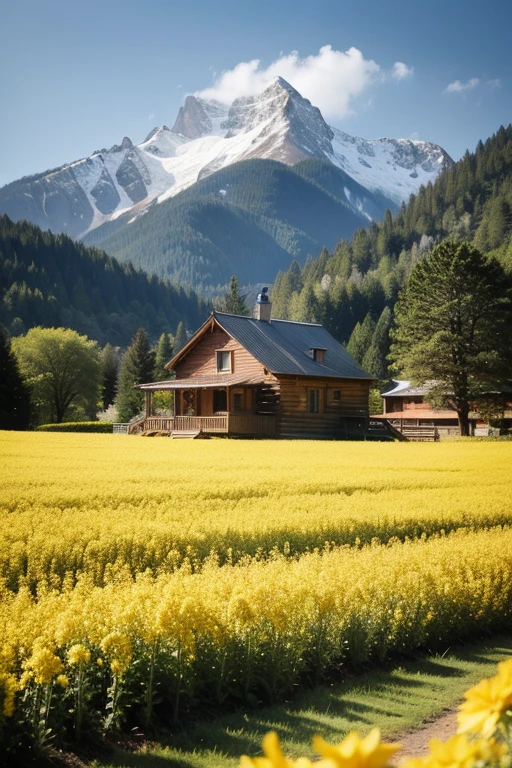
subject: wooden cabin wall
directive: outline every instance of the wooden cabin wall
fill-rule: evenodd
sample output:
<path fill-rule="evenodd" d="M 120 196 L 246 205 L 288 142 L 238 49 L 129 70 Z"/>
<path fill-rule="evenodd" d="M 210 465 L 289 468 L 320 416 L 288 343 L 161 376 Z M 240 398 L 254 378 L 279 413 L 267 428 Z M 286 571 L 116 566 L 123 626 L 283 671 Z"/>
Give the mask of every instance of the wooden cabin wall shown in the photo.
<path fill-rule="evenodd" d="M 217 374 L 216 350 L 228 350 L 233 352 L 232 374 L 247 374 L 247 376 L 264 375 L 264 366 L 241 345 L 220 328 L 214 327 L 212 331 L 208 330 L 188 353 L 177 363 L 175 371 L 177 379 L 190 378 L 197 376 L 201 376 Z M 219 373 L 219 384 L 221 384 L 222 378 L 225 374 Z"/>
<path fill-rule="evenodd" d="M 344 379 L 337 380 L 327 379 L 288 379 L 280 377 L 280 424 L 279 431 L 281 437 L 305 437 L 309 436 L 342 437 L 344 420 L 368 418 L 369 414 L 368 396 L 371 381 Z M 308 389 L 320 389 L 320 413 L 308 413 Z M 334 400 L 332 393 L 340 390 L 340 400 Z"/>

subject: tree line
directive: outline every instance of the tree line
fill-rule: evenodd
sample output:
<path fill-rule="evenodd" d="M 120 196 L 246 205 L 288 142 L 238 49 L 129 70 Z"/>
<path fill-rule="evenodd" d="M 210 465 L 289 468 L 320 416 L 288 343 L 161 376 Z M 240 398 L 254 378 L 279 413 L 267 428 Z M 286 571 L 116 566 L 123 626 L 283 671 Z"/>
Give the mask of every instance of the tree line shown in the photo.
<path fill-rule="evenodd" d="M 206 318 L 210 306 L 194 293 L 172 285 L 166 280 L 151 276 L 129 264 L 121 264 L 100 250 L 86 247 L 65 235 L 54 235 L 24 221 L 15 223 L 6 216 L 0 216 L 0 321 L 12 336 L 23 335 L 34 326 L 71 328 L 102 345 L 109 343 L 114 346 L 127 347 L 139 327 L 146 328 L 151 338 L 156 338 L 163 332 L 175 334 L 180 320 L 188 327 L 195 327 Z"/>
<path fill-rule="evenodd" d="M 139 328 L 125 351 L 108 343 L 102 347 L 96 342 L 70 328 L 52 328 L 34 327 L 22 336 L 11 338 L 5 328 L 0 325 L 0 429 L 25 429 L 42 424 L 68 421 L 94 421 L 102 410 L 104 418 L 127 422 L 143 410 L 144 394 L 136 385 L 171 378 L 174 373 L 165 367 L 189 339 L 184 323 L 180 320 L 175 335 L 163 331 L 153 346 L 146 329 Z M 226 294 L 217 302 L 219 310 L 237 314 L 248 314 L 245 298 L 239 288 L 237 279 L 233 276 Z M 154 398 L 155 407 L 170 410 L 173 406 L 171 393 L 156 392 Z M 105 413 L 113 407 L 113 414 Z"/>
<path fill-rule="evenodd" d="M 410 198 L 395 215 L 388 209 L 380 223 L 372 222 L 367 229 L 358 229 L 350 240 L 340 240 L 332 253 L 324 248 L 317 258 L 309 258 L 303 267 L 296 261 L 278 275 L 272 290 L 273 315 L 286 319 L 322 323 L 373 376 L 384 381 L 393 373 L 389 361 L 390 334 L 395 322 L 395 306 L 401 292 L 405 291 L 412 271 L 438 244 L 447 239 L 456 243 L 469 242 L 485 255 L 495 257 L 509 274 L 512 270 L 512 126 L 500 130 L 484 143 L 480 141 L 474 153 L 466 152 L 463 158 Z"/>

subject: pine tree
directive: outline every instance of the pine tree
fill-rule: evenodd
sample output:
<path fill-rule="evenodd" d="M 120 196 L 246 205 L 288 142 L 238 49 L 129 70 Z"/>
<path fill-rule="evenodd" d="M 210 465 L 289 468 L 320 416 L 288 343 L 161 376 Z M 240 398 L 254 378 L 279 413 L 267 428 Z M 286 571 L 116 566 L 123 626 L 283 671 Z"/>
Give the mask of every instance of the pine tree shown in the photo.
<path fill-rule="evenodd" d="M 173 351 L 175 356 L 184 346 L 187 342 L 187 336 L 184 324 L 181 320 L 177 328 L 174 340 L 174 349 Z"/>
<path fill-rule="evenodd" d="M 238 315 L 247 316 L 249 313 L 247 306 L 245 295 L 241 293 L 237 278 L 232 275 L 230 282 L 230 286 L 229 291 L 225 294 L 223 302 L 223 311 L 227 313 Z"/>
<path fill-rule="evenodd" d="M 395 306 L 395 328 L 390 355 L 397 373 L 419 383 L 435 381 L 429 392 L 429 400 L 435 405 L 450 403 L 457 412 L 461 434 L 469 434 L 469 413 L 471 405 L 478 404 L 479 397 L 503 390 L 512 377 L 512 281 L 495 258 L 487 258 L 467 242 L 459 243 L 447 240 L 436 247 L 418 263 L 411 274 L 408 285 Z"/>
<path fill-rule="evenodd" d="M 20 373 L 17 360 L 11 348 L 11 344 L 6 332 L 0 326 L 0 430 L 22 430 L 28 428 L 30 420 L 30 395 Z"/>
<path fill-rule="evenodd" d="M 379 380 L 383 381 L 388 378 L 386 357 L 389 351 L 390 340 L 389 337 L 392 315 L 390 308 L 386 306 L 376 324 L 371 343 L 362 360 L 362 366 L 364 370 Z"/>
<path fill-rule="evenodd" d="M 149 382 L 153 379 L 155 357 L 154 352 L 151 350 L 146 330 L 141 327 L 137 332 L 132 343 L 126 351 L 121 361 L 116 402 L 119 421 L 128 422 L 143 409 L 144 402 L 144 394 L 136 385 Z"/>
<path fill-rule="evenodd" d="M 155 366 L 154 377 L 155 381 L 161 381 L 169 377 L 169 373 L 165 369 L 165 365 L 170 361 L 173 356 L 173 343 L 171 334 L 163 332 L 160 337 L 157 344 L 155 358 Z"/>
<path fill-rule="evenodd" d="M 361 364 L 364 357 L 371 344 L 375 328 L 375 323 L 369 312 L 364 319 L 363 323 L 357 323 L 353 331 L 346 348 L 349 353 L 355 358 L 357 362 Z"/>
<path fill-rule="evenodd" d="M 106 410 L 110 405 L 114 403 L 117 389 L 117 382 L 119 370 L 119 365 L 118 354 L 116 350 L 112 345 L 108 343 L 101 352 L 100 357 L 100 366 L 102 382 L 102 397 L 103 409 Z"/>

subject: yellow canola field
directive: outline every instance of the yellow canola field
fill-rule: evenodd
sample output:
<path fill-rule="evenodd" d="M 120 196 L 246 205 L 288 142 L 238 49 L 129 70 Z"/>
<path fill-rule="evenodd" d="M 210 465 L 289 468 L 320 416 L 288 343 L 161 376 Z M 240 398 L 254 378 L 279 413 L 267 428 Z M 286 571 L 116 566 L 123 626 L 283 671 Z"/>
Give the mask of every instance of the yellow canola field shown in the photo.
<path fill-rule="evenodd" d="M 20 692 L 20 702 L 35 701 L 40 707 L 42 695 L 59 699 L 70 695 L 67 686 L 83 686 L 97 722 L 113 709 L 122 689 L 125 710 L 142 726 L 143 716 L 151 720 L 153 695 L 157 685 L 165 718 L 175 719 L 198 704 L 217 707 L 227 700 L 245 702 L 249 694 L 260 700 L 278 700 L 303 682 L 327 678 L 346 665 L 356 669 L 370 661 L 383 662 L 389 654 L 427 647 L 431 650 L 475 634 L 509 626 L 512 616 L 512 529 L 473 532 L 459 531 L 448 536 L 356 549 L 347 547 L 325 553 L 308 553 L 294 561 L 277 554 L 269 561 L 221 567 L 210 561 L 199 574 L 185 569 L 153 579 L 143 574 L 135 582 L 128 577 L 98 588 L 85 576 L 74 588 L 44 592 L 36 599 L 24 588 L 15 594 L 4 589 L 0 609 L 0 698 L 2 677 Z M 48 712 L 63 713 L 65 708 L 48 705 Z"/>
<path fill-rule="evenodd" d="M 178 721 L 203 711 L 283 699 L 298 686 L 335 678 L 340 669 L 384 661 L 389 655 L 426 647 L 433 649 L 474 634 L 510 627 L 512 615 L 511 443 L 392 444 L 315 442 L 179 441 L 108 435 L 0 433 L 0 739 L 8 736 L 12 715 L 27 739 L 43 745 L 48 733 L 57 741 L 121 726 L 148 728 L 154 722 Z"/>
<path fill-rule="evenodd" d="M 187 557 L 195 569 L 214 551 L 222 562 L 235 562 L 247 555 L 260 558 L 275 550 L 291 555 L 342 544 L 361 545 L 376 539 L 382 542 L 450 531 L 460 527 L 475 529 L 510 523 L 512 516 L 512 443 L 381 444 L 377 443 L 249 441 L 228 440 L 180 441 L 111 435 L 23 433 L 0 433 L 0 574 L 13 590 L 25 583 L 34 589 L 43 581 L 58 587 L 69 574 L 89 573 L 96 584 L 103 584 L 128 568 L 132 576 L 149 569 L 153 575 L 174 571 Z"/>

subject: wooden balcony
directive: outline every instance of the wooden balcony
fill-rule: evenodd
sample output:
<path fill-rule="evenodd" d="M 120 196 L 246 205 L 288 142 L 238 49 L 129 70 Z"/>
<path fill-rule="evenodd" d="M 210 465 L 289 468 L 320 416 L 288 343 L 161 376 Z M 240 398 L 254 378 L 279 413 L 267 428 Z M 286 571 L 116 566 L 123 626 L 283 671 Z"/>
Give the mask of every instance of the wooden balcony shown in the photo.
<path fill-rule="evenodd" d="M 164 434 L 170 434 L 174 432 L 190 432 L 197 431 L 207 434 L 234 434 L 252 436 L 266 436 L 271 437 L 276 434 L 276 418 L 271 416 L 231 413 L 227 413 L 210 416 L 182 416 L 168 417 L 152 416 L 146 417 L 141 425 L 141 432 L 160 432 Z"/>

